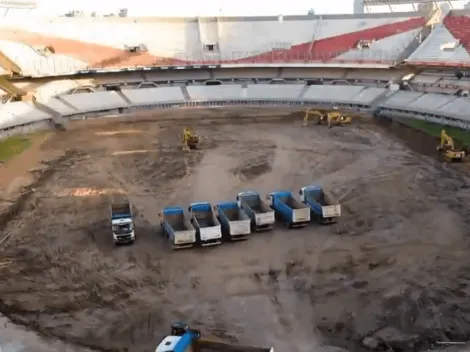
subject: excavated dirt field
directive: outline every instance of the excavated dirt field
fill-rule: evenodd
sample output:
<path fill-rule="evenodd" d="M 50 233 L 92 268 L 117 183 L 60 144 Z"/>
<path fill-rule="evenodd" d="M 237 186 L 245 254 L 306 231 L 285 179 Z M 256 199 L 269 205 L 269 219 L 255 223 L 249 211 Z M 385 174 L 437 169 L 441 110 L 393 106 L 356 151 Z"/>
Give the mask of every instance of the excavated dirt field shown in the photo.
<path fill-rule="evenodd" d="M 40 149 L 46 160 L 35 174 L 36 180 L 0 218 L 2 236 L 13 232 L 0 246 L 0 313 L 43 334 L 78 345 L 105 351 L 151 351 L 174 320 L 183 320 L 202 330 L 205 336 L 238 344 L 274 345 L 277 351 L 333 351 L 325 346 L 339 346 L 351 351 L 376 350 L 410 351 L 426 349 L 432 341 L 459 341 L 467 339 L 470 331 L 470 265 L 468 261 L 470 204 L 468 165 L 444 165 L 431 156 L 423 156 L 377 124 L 362 121 L 346 127 L 328 129 L 323 126 L 302 127 L 302 121 L 276 111 L 234 110 L 185 110 L 151 114 L 147 121 L 141 118 L 74 123 L 69 130 L 50 137 Z M 255 234 L 247 241 L 210 248 L 171 252 L 160 235 L 158 213 L 163 206 L 205 200 L 213 202 L 233 199 L 239 191 L 253 189 L 264 193 L 280 189 L 296 190 L 315 181 L 334 192 L 344 208 L 340 223 L 330 226 L 313 225 L 297 230 L 285 230 L 280 224 L 273 232 Z M 110 193 L 125 192 L 135 205 L 137 242 L 132 246 L 114 247 L 110 231 L 108 208 Z M 200 150 L 189 153 L 181 150 L 181 127 L 190 125 L 203 139 Z"/>

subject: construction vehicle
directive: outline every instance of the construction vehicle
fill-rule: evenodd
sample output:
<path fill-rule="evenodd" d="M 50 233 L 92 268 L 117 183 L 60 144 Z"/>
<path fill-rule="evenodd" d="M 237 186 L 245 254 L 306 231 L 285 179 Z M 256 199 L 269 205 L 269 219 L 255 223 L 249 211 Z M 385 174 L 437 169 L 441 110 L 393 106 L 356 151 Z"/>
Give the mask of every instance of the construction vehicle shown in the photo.
<path fill-rule="evenodd" d="M 225 343 L 207 340 L 202 338 L 200 330 L 191 329 L 188 324 L 179 322 L 171 325 L 171 335 L 164 337 L 160 342 L 154 352 L 196 352 L 194 351 L 203 352 L 274 352 L 274 348 L 266 348 L 247 346 L 230 345 Z"/>
<path fill-rule="evenodd" d="M 329 129 L 333 126 L 340 126 L 351 123 L 351 117 L 347 117 L 336 111 L 338 108 L 334 108 L 335 111 L 331 111 L 327 113 L 324 113 L 320 111 L 307 109 L 305 113 L 304 120 L 304 126 L 307 126 L 310 116 L 316 116 L 315 122 L 317 125 L 322 124 L 327 124 Z"/>
<path fill-rule="evenodd" d="M 180 249 L 193 247 L 196 243 L 196 230 L 189 220 L 185 216 L 183 208 L 179 207 L 165 207 L 159 215 L 161 219 L 161 225 L 162 231 L 166 238 L 167 238 L 170 245 L 173 249 Z"/>
<path fill-rule="evenodd" d="M 463 161 L 465 155 L 465 151 L 456 151 L 453 139 L 447 133 L 445 129 L 441 129 L 440 143 L 437 147 L 437 150 L 442 153 L 446 161 L 451 162 L 456 162 Z"/>
<path fill-rule="evenodd" d="M 324 224 L 329 224 L 337 222 L 337 220 L 341 215 L 341 206 L 332 196 L 328 194 L 323 190 L 321 186 L 315 185 L 310 185 L 312 186 L 307 186 L 300 189 L 299 193 L 301 197 L 301 202 L 309 206 L 312 214 L 314 218 L 316 218 L 319 223 Z"/>
<path fill-rule="evenodd" d="M 199 143 L 199 136 L 198 136 L 192 132 L 193 131 L 188 128 L 184 128 L 183 133 L 183 147 L 189 150 L 196 149 Z"/>
<path fill-rule="evenodd" d="M 327 118 L 328 128 L 330 128 L 333 126 L 340 126 L 351 123 L 351 117 L 347 117 L 338 112 L 334 111 L 327 114 Z"/>
<path fill-rule="evenodd" d="M 202 247 L 208 246 L 212 246 L 222 244 L 222 231 L 220 223 L 215 215 L 209 202 L 197 202 L 190 205 L 188 209 L 191 215 L 191 224 L 195 227 L 196 231 L 196 235 Z"/>
<path fill-rule="evenodd" d="M 271 208 L 275 210 L 276 215 L 283 220 L 287 227 L 291 228 L 296 227 L 303 227 L 307 225 L 310 221 L 310 208 L 303 203 L 295 199 L 291 193 L 287 191 L 277 191 L 269 194 L 267 198 L 270 203 Z"/>
<path fill-rule="evenodd" d="M 244 210 L 246 214 L 250 217 L 252 229 L 255 231 L 260 231 L 269 230 L 273 228 L 275 223 L 275 214 L 274 210 L 267 205 L 260 197 L 259 193 L 251 191 L 246 192 L 242 192 L 237 195 L 237 202 L 239 207 Z"/>
<path fill-rule="evenodd" d="M 314 110 L 306 109 L 304 119 L 304 126 L 307 126 L 309 118 L 312 116 L 316 117 L 315 122 L 315 124 L 320 124 L 326 120 L 326 115 L 323 113 L 317 110 Z"/>
<path fill-rule="evenodd" d="M 134 229 L 132 208 L 130 202 L 121 202 L 117 203 L 112 203 L 110 207 L 112 229 L 113 239 L 115 244 L 133 243 L 135 240 L 135 234 Z"/>
<path fill-rule="evenodd" d="M 239 208 L 238 203 L 234 201 L 229 202 L 222 202 L 216 205 L 214 209 L 217 211 L 217 216 L 220 222 L 222 229 L 223 233 L 227 235 L 229 239 L 233 241 L 238 240 L 245 240 L 251 232 L 251 220 L 243 209 Z"/>

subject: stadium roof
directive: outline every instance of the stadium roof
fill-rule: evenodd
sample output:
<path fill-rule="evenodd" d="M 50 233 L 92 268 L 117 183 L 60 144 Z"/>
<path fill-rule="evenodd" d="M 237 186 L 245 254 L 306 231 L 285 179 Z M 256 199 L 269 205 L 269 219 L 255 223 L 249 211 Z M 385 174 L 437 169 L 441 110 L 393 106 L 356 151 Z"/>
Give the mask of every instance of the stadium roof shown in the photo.
<path fill-rule="evenodd" d="M 395 5 L 414 4 L 428 3 L 443 2 L 448 2 L 448 0 L 363 0 L 363 4 L 367 6 L 380 5 Z"/>

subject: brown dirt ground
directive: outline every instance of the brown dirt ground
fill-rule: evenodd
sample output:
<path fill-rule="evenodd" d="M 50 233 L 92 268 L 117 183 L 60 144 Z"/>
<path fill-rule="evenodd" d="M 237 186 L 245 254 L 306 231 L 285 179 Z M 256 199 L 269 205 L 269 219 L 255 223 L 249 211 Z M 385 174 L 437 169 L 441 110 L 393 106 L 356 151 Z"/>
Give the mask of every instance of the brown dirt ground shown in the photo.
<path fill-rule="evenodd" d="M 277 351 L 310 351 L 332 345 L 355 351 L 364 351 L 363 342 L 380 350 L 409 351 L 421 349 L 436 340 L 466 340 L 470 331 L 470 307 L 468 299 L 470 269 L 466 259 L 469 248 L 470 186 L 467 165 L 446 165 L 412 150 L 397 137 L 372 123 L 359 122 L 347 127 L 328 129 L 320 125 L 303 128 L 300 116 L 295 122 L 278 111 L 263 111 L 268 117 L 253 118 L 260 110 L 198 110 L 155 112 L 154 118 L 74 123 L 69 131 L 56 134 L 41 145 L 41 154 L 49 165 L 10 210 L 0 217 L 1 233 L 14 233 L 0 248 L 2 259 L 11 263 L 0 267 L 0 312 L 17 322 L 49 336 L 103 351 L 151 351 L 173 320 L 184 320 L 201 329 L 206 336 L 240 344 L 274 345 Z M 315 181 L 332 190 L 341 201 L 344 213 L 340 223 L 332 226 L 312 225 L 300 230 L 285 230 L 281 225 L 271 233 L 254 234 L 247 242 L 224 244 L 215 248 L 171 252 L 159 234 L 158 213 L 163 206 L 202 200 L 231 200 L 240 190 L 255 189 L 264 194 L 275 189 L 296 190 Z M 137 242 L 132 246 L 113 247 L 107 209 L 110 190 L 125 190 L 136 207 Z M 179 133 L 187 124 L 206 137 L 199 151 L 188 153 L 181 150 Z M 147 149 L 149 153 L 119 154 L 112 153 Z"/>

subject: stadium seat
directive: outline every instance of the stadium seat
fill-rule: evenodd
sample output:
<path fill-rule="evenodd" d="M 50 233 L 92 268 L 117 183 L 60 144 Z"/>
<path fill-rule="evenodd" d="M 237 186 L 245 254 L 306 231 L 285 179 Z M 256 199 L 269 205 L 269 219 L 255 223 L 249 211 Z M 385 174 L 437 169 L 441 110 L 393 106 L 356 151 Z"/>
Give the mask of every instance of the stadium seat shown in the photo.
<path fill-rule="evenodd" d="M 356 28 L 348 32 L 349 28 L 342 31 L 337 28 L 341 28 L 343 20 L 325 20 L 319 24 L 317 39 L 313 41 L 291 46 L 290 49 L 282 50 L 276 50 L 249 57 L 238 59 L 234 61 L 238 63 L 287 62 L 326 62 L 334 59 L 338 59 L 342 61 L 371 61 L 376 62 L 394 60 L 399 56 L 414 37 L 419 29 L 423 27 L 426 21 L 424 17 L 417 17 L 364 29 L 359 29 L 367 25 L 366 20 L 356 19 Z M 358 43 L 361 41 L 369 41 L 375 46 L 368 49 L 358 49 Z M 391 42 L 381 47 L 378 43 L 382 40 L 393 36 L 395 37 Z M 355 57 L 350 57 L 340 58 L 341 55 L 351 51 L 357 52 Z"/>
<path fill-rule="evenodd" d="M 466 16 L 459 16 L 449 15 L 444 18 L 443 22 L 445 26 L 457 40 L 459 40 L 463 47 L 468 51 L 470 51 L 470 17 Z"/>

